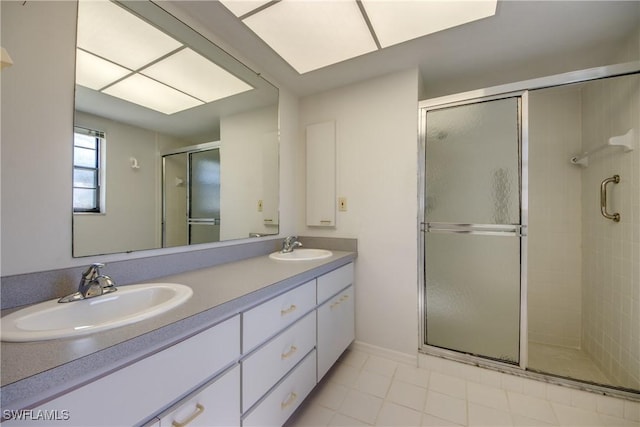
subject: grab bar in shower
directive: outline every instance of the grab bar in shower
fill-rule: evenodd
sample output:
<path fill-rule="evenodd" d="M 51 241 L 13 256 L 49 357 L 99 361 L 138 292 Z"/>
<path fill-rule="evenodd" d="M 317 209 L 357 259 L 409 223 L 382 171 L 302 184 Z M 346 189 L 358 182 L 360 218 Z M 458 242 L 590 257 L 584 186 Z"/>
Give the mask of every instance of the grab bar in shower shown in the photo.
<path fill-rule="evenodd" d="M 600 202 L 601 212 L 604 217 L 612 220 L 615 222 L 620 222 L 620 213 L 609 213 L 607 210 L 607 184 L 612 183 L 618 184 L 620 181 L 620 176 L 617 174 L 609 178 L 604 179 L 601 183 L 600 188 Z"/>

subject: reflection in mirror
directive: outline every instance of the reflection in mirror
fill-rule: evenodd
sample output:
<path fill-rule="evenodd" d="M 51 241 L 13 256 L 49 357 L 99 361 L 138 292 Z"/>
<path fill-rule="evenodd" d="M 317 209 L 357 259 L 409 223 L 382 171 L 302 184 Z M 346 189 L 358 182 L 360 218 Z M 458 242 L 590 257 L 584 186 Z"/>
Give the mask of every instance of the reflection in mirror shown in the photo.
<path fill-rule="evenodd" d="M 150 1 L 113 2 L 106 0 L 79 0 L 78 11 L 75 106 L 73 252 L 74 257 L 189 245 L 276 234 L 278 230 L 278 89 L 202 36 Z"/>

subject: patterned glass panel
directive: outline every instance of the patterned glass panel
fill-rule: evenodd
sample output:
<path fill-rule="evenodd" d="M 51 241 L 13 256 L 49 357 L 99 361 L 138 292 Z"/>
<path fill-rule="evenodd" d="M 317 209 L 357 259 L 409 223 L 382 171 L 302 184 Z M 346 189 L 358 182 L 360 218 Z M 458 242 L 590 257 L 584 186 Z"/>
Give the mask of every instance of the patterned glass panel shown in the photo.
<path fill-rule="evenodd" d="M 427 344 L 514 363 L 519 361 L 520 247 L 520 237 L 476 235 L 426 233 L 426 264 Z"/>
<path fill-rule="evenodd" d="M 427 113 L 426 162 L 426 221 L 473 224 L 516 224 L 520 223 L 519 203 L 518 102 L 517 98 L 503 99 L 431 111 Z"/>

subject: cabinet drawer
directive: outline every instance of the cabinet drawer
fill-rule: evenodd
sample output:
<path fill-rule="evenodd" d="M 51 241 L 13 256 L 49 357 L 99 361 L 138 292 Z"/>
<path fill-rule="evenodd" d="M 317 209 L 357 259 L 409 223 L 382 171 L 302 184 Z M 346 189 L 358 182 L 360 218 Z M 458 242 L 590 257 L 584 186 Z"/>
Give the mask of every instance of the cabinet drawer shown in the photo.
<path fill-rule="evenodd" d="M 316 383 L 316 353 L 314 349 L 277 387 L 268 394 L 266 398 L 249 413 L 243 420 L 243 426 L 281 426 L 286 421 L 314 387 Z"/>
<path fill-rule="evenodd" d="M 242 362 L 242 404 L 243 411 L 247 411 L 256 402 L 275 384 L 293 368 L 316 344 L 316 313 L 313 311 Z"/>
<path fill-rule="evenodd" d="M 173 401 L 199 385 L 205 379 L 213 375 L 239 358 L 240 348 L 240 323 L 238 315 L 207 330 L 102 378 L 59 397 L 34 409 L 39 410 L 68 410 L 71 420 L 51 421 L 48 425 L 99 426 L 115 426 L 136 425 Z M 5 425 L 27 425 L 27 422 L 11 421 Z"/>
<path fill-rule="evenodd" d="M 317 280 L 317 302 L 320 304 L 341 290 L 353 283 L 354 271 L 353 263 L 350 263 L 333 271 L 321 276 Z"/>
<path fill-rule="evenodd" d="M 179 407 L 161 418 L 159 427 L 166 427 L 187 426 L 191 427 L 228 426 L 237 426 L 240 422 L 240 367 L 237 366 L 220 377 L 194 396 L 180 403 Z"/>
<path fill-rule="evenodd" d="M 243 314 L 243 327 L 242 333 L 243 353 L 247 353 L 254 348 L 296 321 L 315 307 L 315 279 L 288 292 L 266 302 L 244 313 Z"/>

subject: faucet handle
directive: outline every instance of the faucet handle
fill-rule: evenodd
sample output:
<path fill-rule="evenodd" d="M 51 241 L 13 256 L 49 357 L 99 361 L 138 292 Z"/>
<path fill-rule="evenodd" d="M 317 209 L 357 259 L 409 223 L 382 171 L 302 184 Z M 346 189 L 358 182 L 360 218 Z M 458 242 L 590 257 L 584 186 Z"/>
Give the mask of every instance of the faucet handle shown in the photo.
<path fill-rule="evenodd" d="M 101 275 L 100 270 L 100 269 L 104 267 L 106 265 L 103 263 L 92 263 L 87 269 L 87 270 L 82 273 L 83 278 L 87 280 L 92 280 Z"/>

